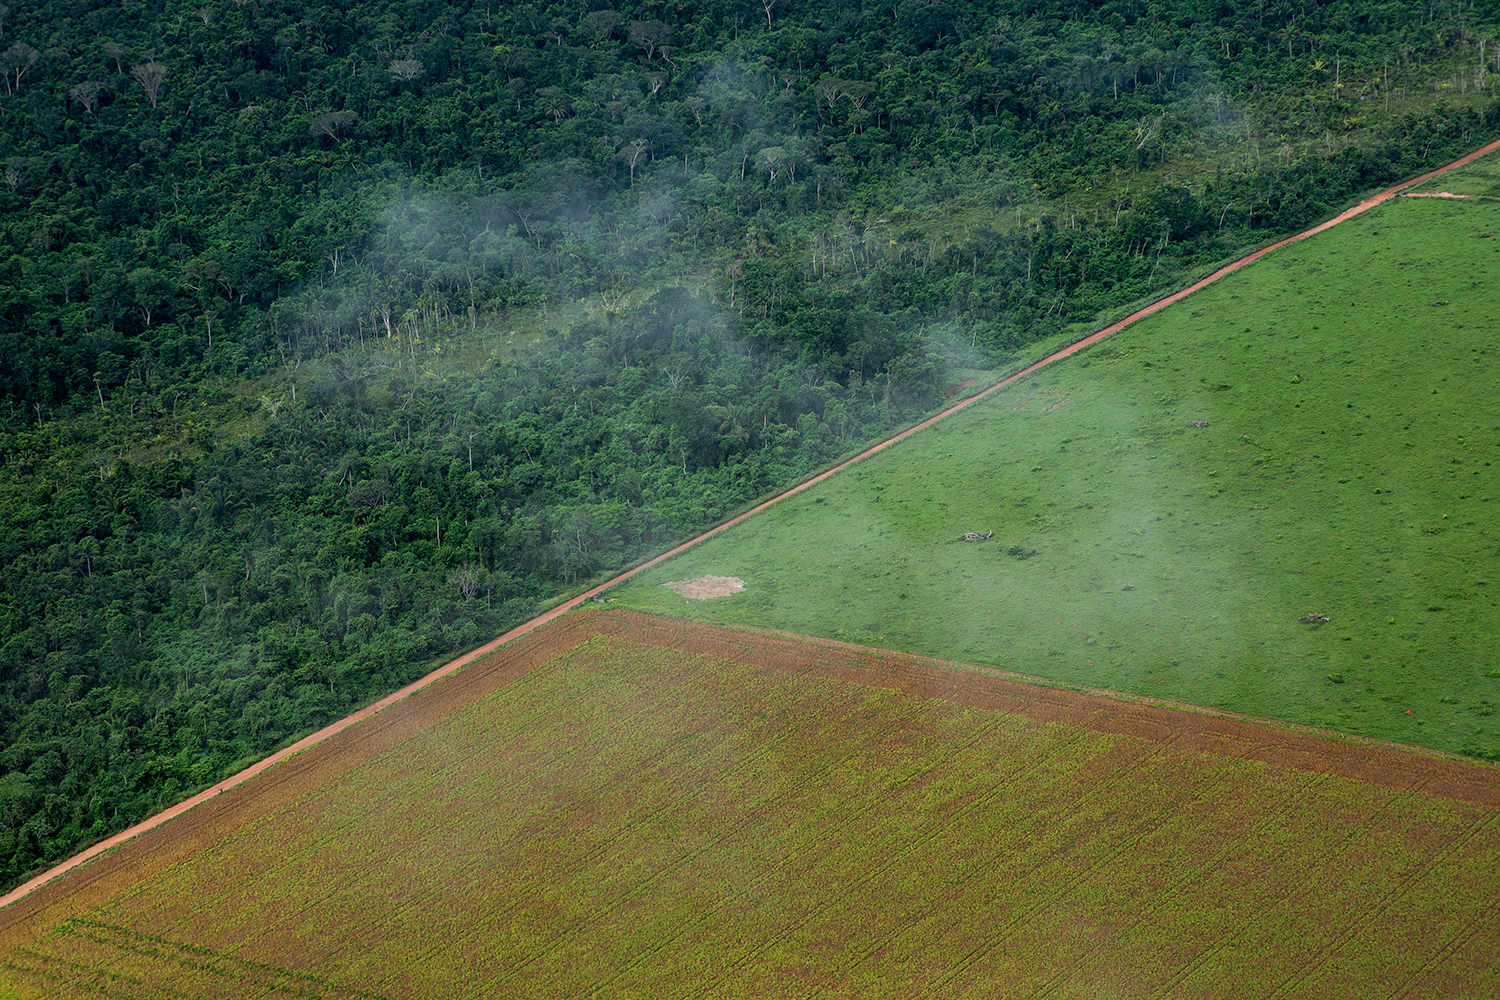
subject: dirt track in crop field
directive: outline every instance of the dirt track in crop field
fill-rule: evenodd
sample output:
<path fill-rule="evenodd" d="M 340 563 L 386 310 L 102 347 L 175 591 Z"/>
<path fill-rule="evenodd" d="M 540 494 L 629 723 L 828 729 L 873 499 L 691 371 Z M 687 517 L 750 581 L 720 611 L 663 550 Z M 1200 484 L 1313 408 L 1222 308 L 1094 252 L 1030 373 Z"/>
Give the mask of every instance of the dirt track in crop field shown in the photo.
<path fill-rule="evenodd" d="M 1071 355 L 1172 304 L 1277 249 L 1323 231 L 1401 194 L 1407 189 L 1462 166 L 1500 148 L 1499 139 L 1440 168 L 1384 190 L 1334 218 L 1231 263 L 1189 287 L 1161 299 L 906 430 L 754 507 L 750 510 L 555 607 L 473 651 L 450 662 L 375 703 L 333 723 L 197 795 L 87 849 L 31 879 L 0 898 L 0 908 L 11 906 L 32 892 L 69 871 L 134 840 L 153 829 L 190 812 L 270 768 L 275 767 L 393 706 L 568 612 L 637 573 L 674 556 L 778 502 L 797 493 L 967 407 L 1047 365 Z"/>
<path fill-rule="evenodd" d="M 520 638 L 443 681 L 415 693 L 241 785 L 223 792 L 172 821 L 53 881 L 0 914 L 0 951 L 23 943 L 152 876 L 392 748 L 597 635 L 616 636 L 638 644 L 695 653 L 797 674 L 811 675 L 1108 734 L 1142 739 L 1188 751 L 1262 762 L 1276 767 L 1337 777 L 1500 809 L 1500 769 L 1406 749 L 1358 742 L 1225 717 L 1044 686 L 922 658 L 667 619 L 621 610 L 586 610 Z"/>

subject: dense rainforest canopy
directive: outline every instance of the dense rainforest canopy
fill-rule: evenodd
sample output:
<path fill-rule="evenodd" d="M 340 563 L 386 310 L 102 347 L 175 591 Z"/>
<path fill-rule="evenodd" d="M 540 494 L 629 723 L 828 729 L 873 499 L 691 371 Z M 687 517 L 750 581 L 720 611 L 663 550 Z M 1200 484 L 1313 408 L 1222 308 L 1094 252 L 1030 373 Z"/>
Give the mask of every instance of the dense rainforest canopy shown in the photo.
<path fill-rule="evenodd" d="M 281 0 L 40 0 L 0 16 L 0 520 L 0 883 L 8 884 L 421 673 L 431 659 L 489 638 L 563 592 L 671 542 L 937 405 L 951 386 L 1037 341 L 1070 331 L 1493 136 L 1500 124 L 1491 76 L 1500 70 L 1500 10 L 1494 2 L 847 0 L 286 3 Z"/>

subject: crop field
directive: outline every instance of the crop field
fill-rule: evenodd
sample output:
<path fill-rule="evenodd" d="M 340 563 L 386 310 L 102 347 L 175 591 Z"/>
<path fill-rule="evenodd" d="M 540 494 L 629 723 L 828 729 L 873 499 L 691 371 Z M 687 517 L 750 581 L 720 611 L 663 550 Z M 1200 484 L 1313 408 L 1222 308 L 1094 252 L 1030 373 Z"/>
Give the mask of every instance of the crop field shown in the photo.
<path fill-rule="evenodd" d="M 1500 758 L 1500 469 L 1500 203 L 1402 198 L 1282 250 L 626 582 L 607 595 L 625 606 L 703 621 L 779 629 L 1002 668 L 1066 683 L 1137 693 L 1495 759 Z M 746 589 L 729 597 L 693 603 L 661 585 L 706 574 L 739 577 Z M 990 531 L 993 539 L 969 544 L 963 534 Z"/>
<path fill-rule="evenodd" d="M 1434 995 L 1487 998 L 1500 992 L 1493 871 L 1500 860 L 1500 772 L 1488 767 L 1027 684 L 948 666 L 614 611 L 573 614 L 0 912 L 0 995 L 7 997 L 558 997 L 799 996 L 888 997 L 1045 994 L 1060 997 Z"/>

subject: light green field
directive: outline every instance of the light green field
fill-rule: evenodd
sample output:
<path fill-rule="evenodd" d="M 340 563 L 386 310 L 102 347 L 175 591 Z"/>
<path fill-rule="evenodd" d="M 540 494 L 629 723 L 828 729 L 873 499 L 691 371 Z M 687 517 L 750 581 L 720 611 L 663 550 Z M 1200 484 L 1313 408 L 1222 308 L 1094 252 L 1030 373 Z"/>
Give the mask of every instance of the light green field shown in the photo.
<path fill-rule="evenodd" d="M 1454 194 L 1500 199 L 1500 155 L 1492 153 L 1478 159 L 1471 163 L 1411 188 L 1412 192 L 1423 193 L 1444 192 Z"/>
<path fill-rule="evenodd" d="M 1481 756 L 1500 757 L 1500 547 L 1500 488 L 1493 463 L 1500 455 L 1500 204 L 1412 199 L 1391 203 L 1316 237 L 1277 252 L 1183 302 L 643 574 L 606 595 L 626 606 L 705 621 L 773 628 L 1001 667 L 1062 682 L 1141 693 Z M 661 584 L 711 573 L 743 578 L 744 593 L 691 605 Z M 993 541 L 965 544 L 961 533 L 994 529 Z M 1300 624 L 1310 612 L 1329 616 L 1327 625 Z"/>

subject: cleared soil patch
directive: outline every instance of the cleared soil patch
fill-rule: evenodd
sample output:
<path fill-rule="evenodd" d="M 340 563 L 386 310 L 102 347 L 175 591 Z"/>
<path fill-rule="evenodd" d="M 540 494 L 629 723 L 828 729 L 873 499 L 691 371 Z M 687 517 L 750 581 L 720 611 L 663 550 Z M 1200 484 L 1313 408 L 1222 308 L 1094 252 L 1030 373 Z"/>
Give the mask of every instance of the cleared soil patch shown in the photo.
<path fill-rule="evenodd" d="M 1434 191 L 1436 192 L 1408 192 L 1404 195 L 1408 197 L 1427 198 L 1454 199 L 1464 200 L 1467 199 L 1479 199 L 1485 197 L 1481 195 L 1471 194 L 1458 194 L 1447 192 Z"/>
<path fill-rule="evenodd" d="M 877 996 L 1204 996 L 1497 995 L 1492 871 L 1500 857 L 1500 771 L 1443 759 L 1055 689 L 906 658 L 601 609 L 559 620 L 41 890 L 0 916 L 0 994 L 8 997 L 137 996 L 480 997 Z"/>
<path fill-rule="evenodd" d="M 743 581 L 735 577 L 707 575 L 691 580 L 666 582 L 663 586 L 676 591 L 688 600 L 704 600 L 731 595 L 746 589 Z"/>

